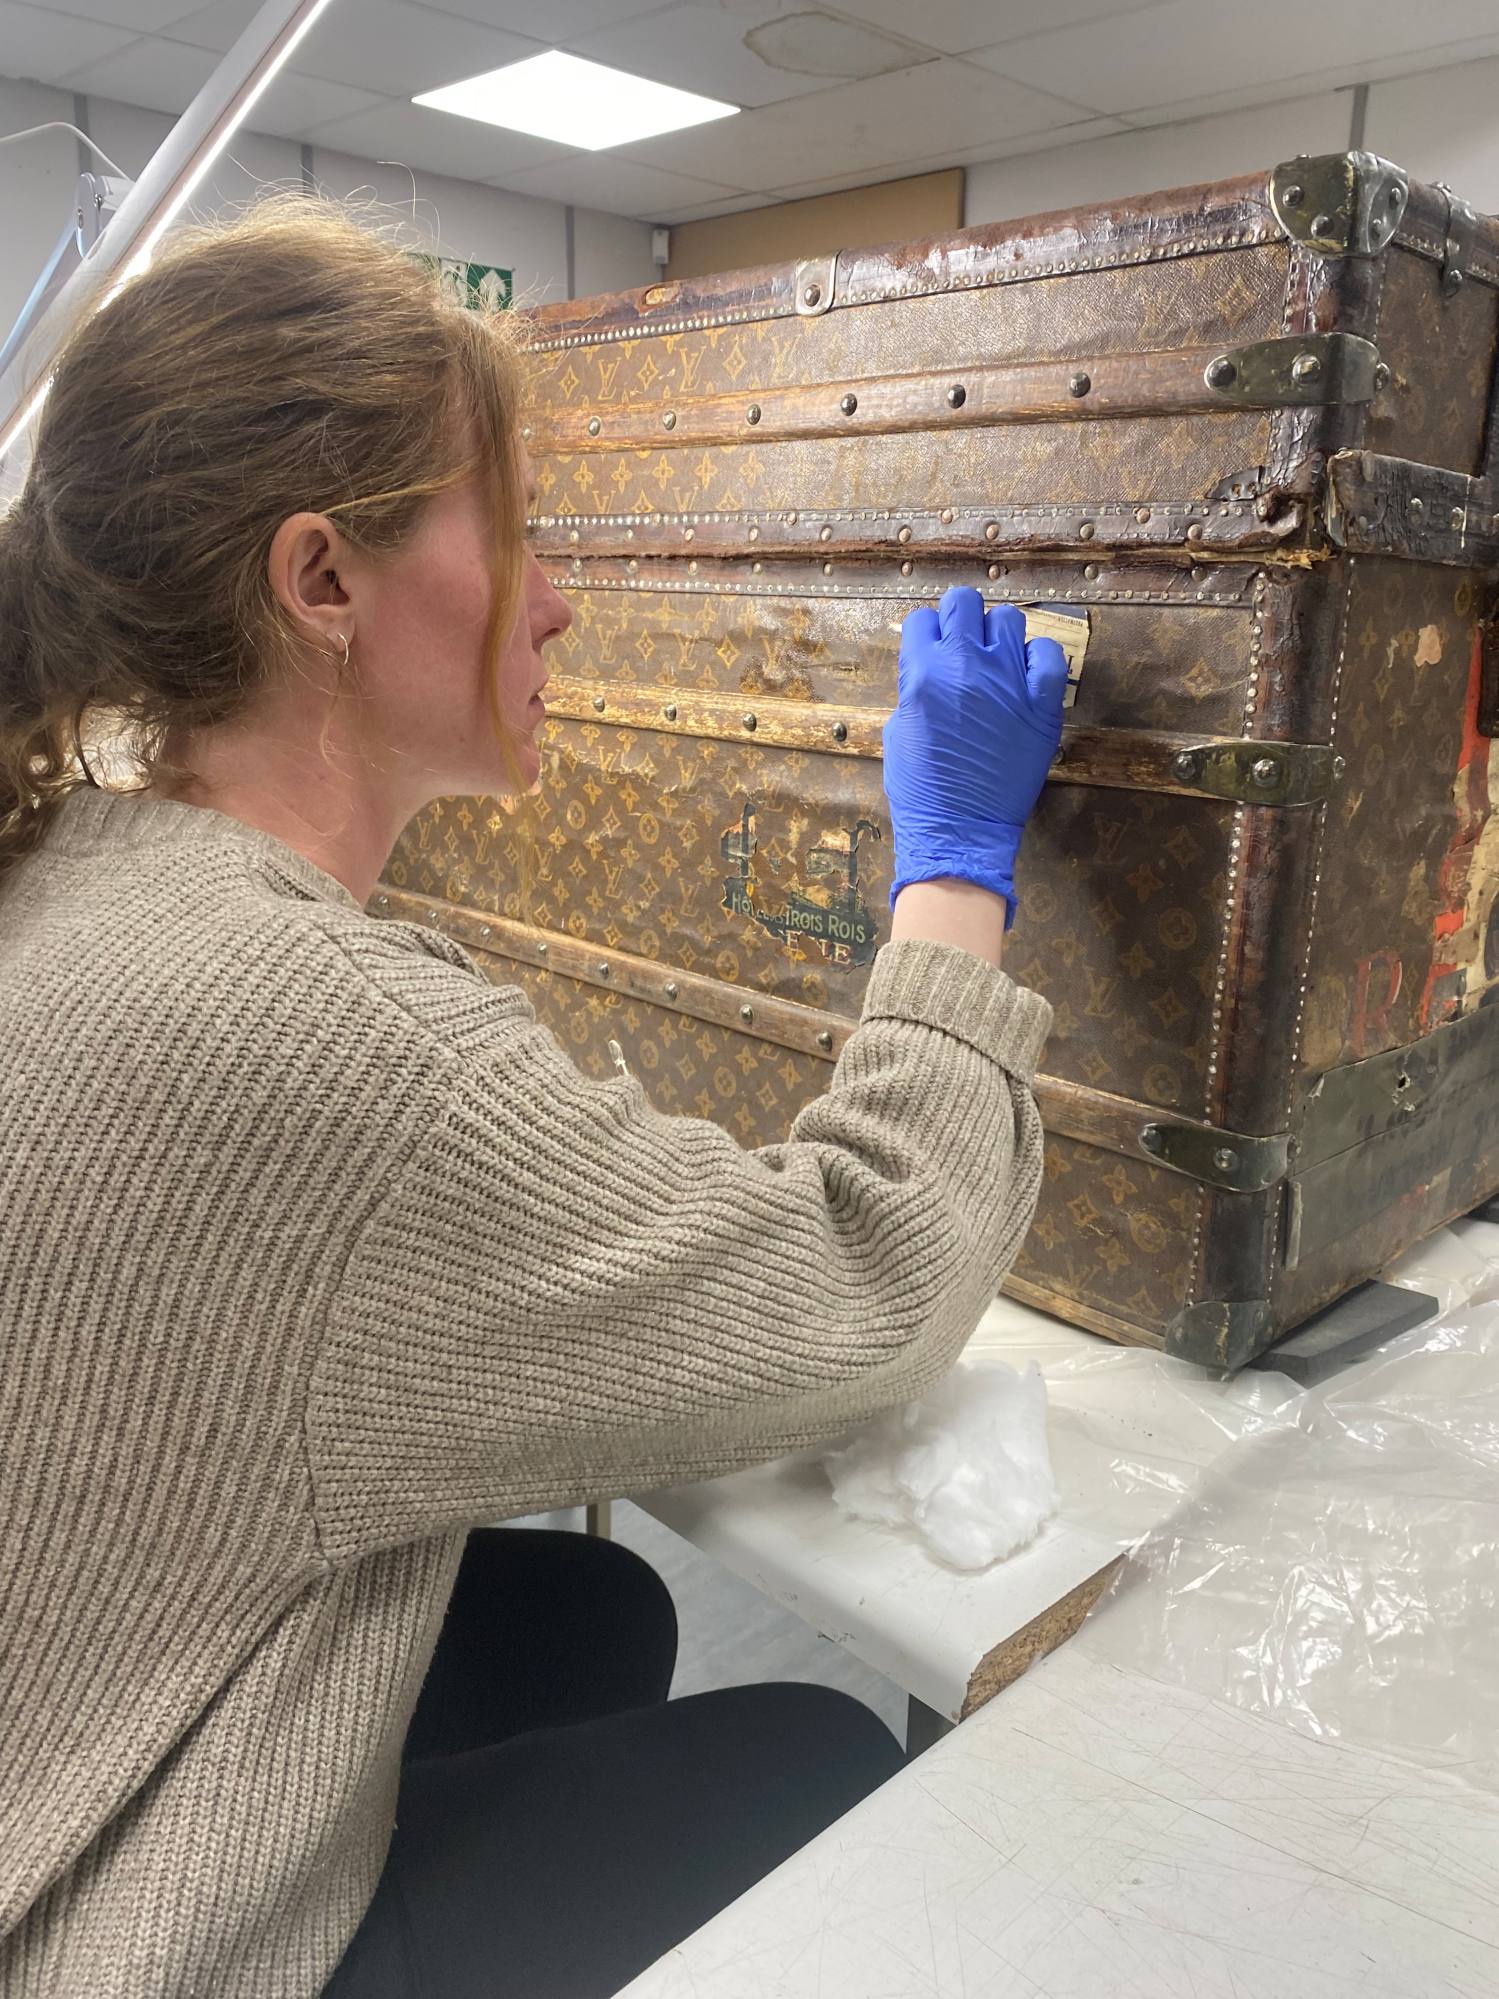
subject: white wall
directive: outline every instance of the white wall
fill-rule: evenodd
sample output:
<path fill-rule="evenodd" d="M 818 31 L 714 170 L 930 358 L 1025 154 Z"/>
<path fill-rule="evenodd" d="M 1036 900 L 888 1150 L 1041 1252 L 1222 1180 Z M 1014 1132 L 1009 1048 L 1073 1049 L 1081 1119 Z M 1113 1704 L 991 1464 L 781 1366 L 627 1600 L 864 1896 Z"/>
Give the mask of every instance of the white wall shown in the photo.
<path fill-rule="evenodd" d="M 1342 151 L 1352 143 L 1354 93 L 1345 89 L 1130 132 L 967 168 L 964 219 L 974 225 L 1252 172 L 1303 152 Z M 1444 180 L 1481 212 L 1499 212 L 1499 57 L 1369 85 L 1362 143 L 1425 182 Z"/>
<path fill-rule="evenodd" d="M 567 289 L 566 210 L 561 204 L 423 172 L 411 172 L 319 149 L 312 156 L 317 184 L 339 198 L 360 190 L 390 210 L 410 218 L 435 250 L 513 269 L 518 299 L 564 298 Z M 69 215 L 78 169 L 77 143 L 69 133 L 49 133 L 0 148 L 0 214 L 5 220 L 0 255 L 0 336 L 9 331 Z M 577 294 L 647 285 L 658 275 L 651 260 L 649 225 L 578 208 L 575 212 L 574 269 Z M 302 185 L 301 147 L 294 142 L 241 132 L 194 199 L 195 211 L 212 216 L 244 206 L 264 187 Z M 128 175 L 138 174 L 172 127 L 169 116 L 93 97 L 87 102 L 90 134 Z M 73 115 L 72 95 L 0 76 L 0 135 Z"/>
<path fill-rule="evenodd" d="M 1492 58 L 1370 86 L 1364 143 L 1424 181 L 1446 181 L 1458 195 L 1482 212 L 1499 213 L 1499 58 Z"/>
<path fill-rule="evenodd" d="M 1298 153 L 1340 151 L 1350 144 L 1351 94 L 1336 92 L 1140 130 L 967 168 L 964 217 L 969 225 L 1012 219 L 1056 209 L 1217 180 L 1271 166 Z"/>

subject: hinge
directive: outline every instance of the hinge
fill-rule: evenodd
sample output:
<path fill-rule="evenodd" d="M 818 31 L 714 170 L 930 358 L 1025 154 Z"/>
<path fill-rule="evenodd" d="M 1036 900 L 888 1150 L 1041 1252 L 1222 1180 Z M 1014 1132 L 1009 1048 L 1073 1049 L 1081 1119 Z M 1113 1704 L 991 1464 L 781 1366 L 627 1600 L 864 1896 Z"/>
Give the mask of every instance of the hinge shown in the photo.
<path fill-rule="evenodd" d="M 1368 402 L 1381 384 L 1375 375 L 1381 361 L 1374 343 L 1346 332 L 1277 337 L 1227 349 L 1209 361 L 1204 370 L 1204 383 L 1228 404 L 1247 407 L 1317 406 Z"/>
<path fill-rule="evenodd" d="M 1325 800 L 1345 769 L 1344 759 L 1326 745 L 1245 739 L 1190 747 L 1177 752 L 1172 761 L 1173 775 L 1186 787 L 1230 802 L 1271 806 L 1297 806 Z"/>
<path fill-rule="evenodd" d="M 1290 1135 L 1249 1136 L 1210 1126 L 1186 1124 L 1160 1119 L 1144 1124 L 1138 1135 L 1142 1149 L 1162 1164 L 1203 1183 L 1232 1191 L 1255 1192 L 1273 1185 L 1285 1175 L 1289 1162 Z"/>
<path fill-rule="evenodd" d="M 1446 202 L 1447 216 L 1444 231 L 1444 246 L 1440 274 L 1440 285 L 1444 297 L 1453 297 L 1461 288 L 1469 271 L 1476 233 L 1476 215 L 1472 207 L 1453 193 L 1446 183 L 1438 182 L 1436 186 Z"/>
<path fill-rule="evenodd" d="M 1266 1346 L 1273 1331 L 1273 1317 L 1268 1299 L 1237 1301 L 1203 1301 L 1186 1307 L 1167 1323 L 1164 1332 L 1165 1352 L 1177 1358 L 1225 1372 L 1236 1372 Z"/>
<path fill-rule="evenodd" d="M 802 316 L 817 316 L 827 311 L 833 304 L 836 284 L 838 256 L 836 252 L 828 256 L 800 261 L 796 267 L 795 288 L 795 304 L 797 313 Z"/>
<path fill-rule="evenodd" d="M 1409 179 L 1402 169 L 1368 151 L 1298 157 L 1273 169 L 1268 192 L 1273 213 L 1289 238 L 1323 255 L 1375 256 L 1384 250 L 1404 214 L 1409 196 Z"/>

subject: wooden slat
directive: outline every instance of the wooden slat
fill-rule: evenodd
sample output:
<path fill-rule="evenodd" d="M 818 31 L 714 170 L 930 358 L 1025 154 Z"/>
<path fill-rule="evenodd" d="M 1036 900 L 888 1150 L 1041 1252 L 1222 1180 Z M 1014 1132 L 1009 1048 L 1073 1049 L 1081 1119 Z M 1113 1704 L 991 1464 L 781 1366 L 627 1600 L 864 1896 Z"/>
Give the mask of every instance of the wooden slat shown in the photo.
<path fill-rule="evenodd" d="M 1005 424 L 1128 418 L 1217 411 L 1245 404 L 1209 386 L 1203 372 L 1224 351 L 1220 346 L 1093 356 L 1062 362 L 977 363 L 954 369 L 781 387 L 771 384 L 683 400 L 674 405 L 549 406 L 532 417 L 531 446 L 534 452 L 631 451 L 658 445 L 678 448 L 918 431 L 942 432 Z M 1265 407 L 1302 399 L 1267 393 Z"/>

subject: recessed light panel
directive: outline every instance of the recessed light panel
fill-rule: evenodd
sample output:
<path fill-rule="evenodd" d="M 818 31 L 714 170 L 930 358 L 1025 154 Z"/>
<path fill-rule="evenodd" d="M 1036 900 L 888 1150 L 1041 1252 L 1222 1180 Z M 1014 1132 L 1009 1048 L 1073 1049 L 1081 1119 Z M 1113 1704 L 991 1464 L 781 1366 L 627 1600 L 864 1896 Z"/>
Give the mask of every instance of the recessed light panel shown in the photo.
<path fill-rule="evenodd" d="M 591 151 L 603 150 L 732 115 L 740 108 L 555 50 L 415 97 L 413 103 Z"/>

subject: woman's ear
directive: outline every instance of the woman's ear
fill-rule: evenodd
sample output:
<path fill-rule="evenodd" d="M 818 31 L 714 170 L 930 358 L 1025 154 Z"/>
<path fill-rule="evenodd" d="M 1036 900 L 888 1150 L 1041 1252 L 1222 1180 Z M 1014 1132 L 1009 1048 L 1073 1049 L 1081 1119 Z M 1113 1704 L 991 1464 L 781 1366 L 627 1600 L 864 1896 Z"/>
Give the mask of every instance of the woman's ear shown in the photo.
<path fill-rule="evenodd" d="M 274 535 L 268 559 L 268 579 L 274 595 L 300 630 L 325 647 L 335 635 L 350 638 L 351 598 L 344 574 L 349 551 L 334 526 L 324 517 L 304 512 L 285 519 Z"/>

